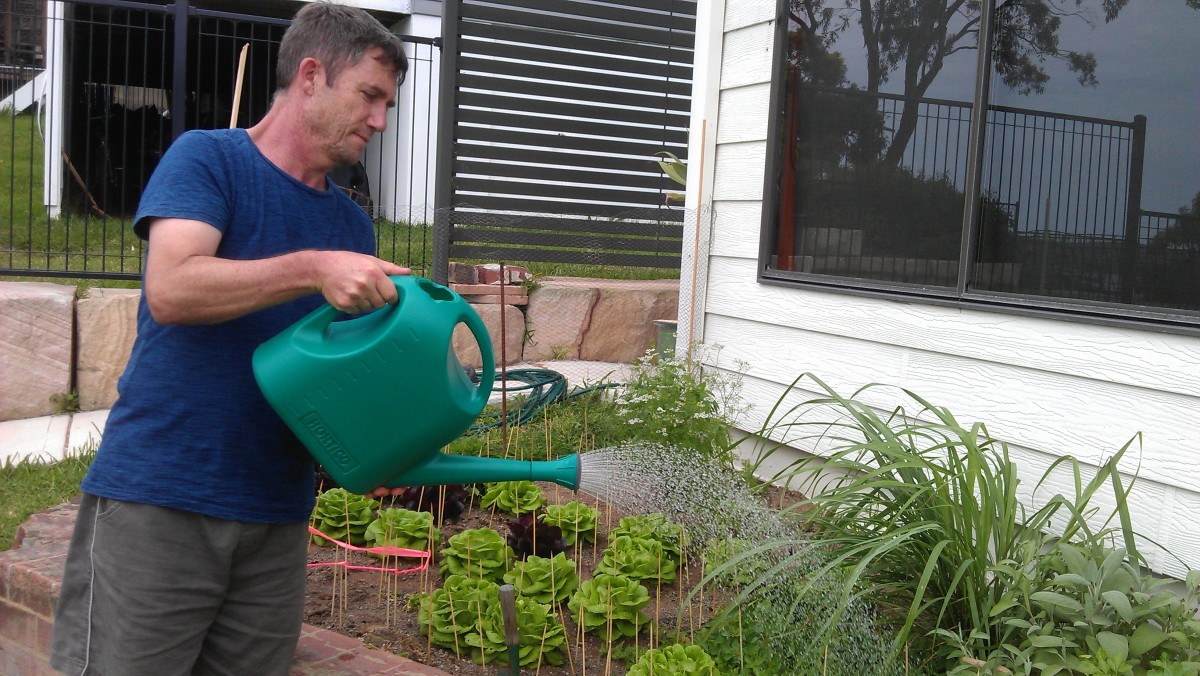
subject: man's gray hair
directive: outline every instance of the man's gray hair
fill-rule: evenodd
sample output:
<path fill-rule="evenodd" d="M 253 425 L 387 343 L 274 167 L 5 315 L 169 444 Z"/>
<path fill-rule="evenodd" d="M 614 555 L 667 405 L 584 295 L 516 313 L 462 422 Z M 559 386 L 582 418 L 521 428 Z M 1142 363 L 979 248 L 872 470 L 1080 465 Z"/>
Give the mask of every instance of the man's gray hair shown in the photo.
<path fill-rule="evenodd" d="M 357 63 L 374 47 L 382 50 L 381 61 L 396 68 L 398 85 L 403 80 L 409 66 L 402 41 L 365 10 L 320 0 L 306 5 L 298 11 L 282 40 L 277 61 L 277 92 L 287 90 L 303 58 L 314 57 L 324 66 L 328 84 L 332 85 L 342 70 Z"/>

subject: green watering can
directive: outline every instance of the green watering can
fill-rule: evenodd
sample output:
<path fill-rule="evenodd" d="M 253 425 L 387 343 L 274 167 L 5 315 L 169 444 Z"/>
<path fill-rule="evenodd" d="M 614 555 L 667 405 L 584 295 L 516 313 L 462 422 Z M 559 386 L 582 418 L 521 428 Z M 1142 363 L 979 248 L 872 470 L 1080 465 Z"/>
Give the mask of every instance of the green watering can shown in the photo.
<path fill-rule="evenodd" d="M 266 399 L 329 475 L 348 491 L 363 494 L 383 485 L 388 487 L 524 480 L 548 480 L 575 490 L 579 483 L 578 454 L 554 461 L 519 461 L 443 454 L 439 449 L 465 432 L 485 407 L 494 382 L 495 368 L 490 337 L 482 320 L 466 301 L 449 288 L 417 276 L 393 276 L 399 298 L 397 303 L 360 317 L 335 321 L 342 314 L 327 303 L 257 348 L 252 359 L 254 375 Z M 452 331 L 462 322 L 476 339 L 484 362 L 479 384 L 472 383 L 451 347 Z"/>

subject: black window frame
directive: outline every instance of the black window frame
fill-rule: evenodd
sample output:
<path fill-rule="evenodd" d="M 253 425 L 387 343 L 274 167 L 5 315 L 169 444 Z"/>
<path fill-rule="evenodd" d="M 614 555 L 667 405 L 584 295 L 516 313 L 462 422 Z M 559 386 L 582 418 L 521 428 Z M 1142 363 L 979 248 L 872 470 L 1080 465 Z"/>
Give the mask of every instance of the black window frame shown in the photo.
<path fill-rule="evenodd" d="M 877 298 L 1101 325 L 1193 335 L 1200 335 L 1200 312 L 1154 306 L 1122 304 L 1113 302 L 1039 296 L 968 288 L 980 230 L 979 208 L 983 170 L 981 151 L 985 142 L 987 116 L 974 113 L 999 106 L 989 106 L 992 62 L 990 48 L 978 50 L 968 146 L 963 228 L 956 289 L 807 272 L 780 270 L 771 267 L 779 225 L 785 103 L 787 74 L 784 57 L 789 36 L 788 0 L 776 0 L 766 160 L 756 282 L 766 285 L 808 289 L 853 296 Z M 996 0 L 983 0 L 979 44 L 991 45 Z"/>

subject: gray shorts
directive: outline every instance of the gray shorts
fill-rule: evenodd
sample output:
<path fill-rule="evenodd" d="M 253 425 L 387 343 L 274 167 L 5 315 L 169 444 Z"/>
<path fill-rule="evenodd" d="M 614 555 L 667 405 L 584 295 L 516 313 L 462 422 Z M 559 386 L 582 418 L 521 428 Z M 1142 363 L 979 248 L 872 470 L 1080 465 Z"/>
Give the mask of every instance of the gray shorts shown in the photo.
<path fill-rule="evenodd" d="M 288 674 L 300 633 L 305 599 L 307 532 L 305 524 L 270 525 L 233 522 L 165 508 L 83 495 L 69 551 L 55 618 L 51 667 L 69 674 L 131 675 L 214 674 Z"/>

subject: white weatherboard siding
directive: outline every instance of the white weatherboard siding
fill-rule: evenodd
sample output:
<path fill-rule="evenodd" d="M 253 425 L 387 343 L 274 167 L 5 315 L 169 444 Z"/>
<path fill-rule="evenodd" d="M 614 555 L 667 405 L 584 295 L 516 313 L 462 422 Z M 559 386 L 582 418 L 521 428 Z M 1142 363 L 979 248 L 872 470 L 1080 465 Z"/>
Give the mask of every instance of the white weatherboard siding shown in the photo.
<path fill-rule="evenodd" d="M 745 371 L 743 398 L 755 407 L 738 425 L 752 433 L 795 377 L 811 371 L 845 396 L 872 381 L 907 388 L 953 413 L 964 426 L 983 421 L 993 436 L 1007 441 L 1022 474 L 1021 495 L 1034 507 L 1056 492 L 1072 493 L 1072 477 L 1059 471 L 1035 494 L 1035 484 L 1058 456 L 1070 454 L 1083 461 L 1085 482 L 1097 464 L 1141 433 L 1122 467 L 1139 475 L 1131 506 L 1136 529 L 1184 559 L 1184 565 L 1150 546 L 1142 547 L 1156 570 L 1177 577 L 1200 562 L 1200 338 L 1155 332 L 759 284 L 756 280 L 765 166 L 775 0 L 728 0 L 723 6 L 724 27 L 697 34 L 698 54 L 708 46 L 720 54 L 719 76 L 696 80 L 694 97 L 718 101 L 716 114 L 706 112 L 716 146 L 708 155 L 712 180 L 699 206 L 694 199 L 688 206 L 711 214 L 712 232 L 697 269 L 704 273 L 697 308 L 681 308 L 681 316 L 697 314 L 697 339 L 722 348 L 705 358 L 717 368 Z M 903 398 L 895 388 L 873 390 L 862 400 L 888 409 Z M 1109 509 L 1111 489 L 1099 491 L 1096 506 Z M 817 395 L 810 381 L 795 400 Z M 685 262 L 684 277 L 695 263 Z"/>

